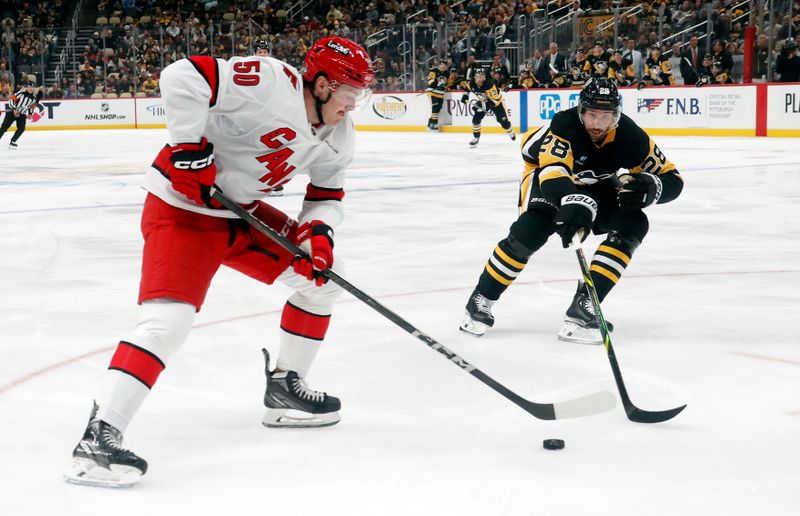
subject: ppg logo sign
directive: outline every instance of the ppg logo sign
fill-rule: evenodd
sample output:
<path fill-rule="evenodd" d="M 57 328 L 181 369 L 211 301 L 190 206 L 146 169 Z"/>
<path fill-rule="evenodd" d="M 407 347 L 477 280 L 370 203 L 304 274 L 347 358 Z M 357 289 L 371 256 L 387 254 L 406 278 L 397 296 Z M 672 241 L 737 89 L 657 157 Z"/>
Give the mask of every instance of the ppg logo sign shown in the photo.
<path fill-rule="evenodd" d="M 548 120 L 552 119 L 555 114 L 561 109 L 561 102 L 560 95 L 554 94 L 545 94 L 540 96 L 539 103 L 539 114 L 541 119 Z"/>

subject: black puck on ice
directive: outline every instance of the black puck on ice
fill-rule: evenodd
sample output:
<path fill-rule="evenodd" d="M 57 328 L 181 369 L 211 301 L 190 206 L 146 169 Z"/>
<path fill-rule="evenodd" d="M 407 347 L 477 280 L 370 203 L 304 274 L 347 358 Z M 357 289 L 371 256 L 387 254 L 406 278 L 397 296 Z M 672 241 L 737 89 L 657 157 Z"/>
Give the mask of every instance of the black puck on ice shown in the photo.
<path fill-rule="evenodd" d="M 560 439 L 545 439 L 543 442 L 543 448 L 550 450 L 559 450 L 564 448 L 565 444 L 564 440 Z"/>

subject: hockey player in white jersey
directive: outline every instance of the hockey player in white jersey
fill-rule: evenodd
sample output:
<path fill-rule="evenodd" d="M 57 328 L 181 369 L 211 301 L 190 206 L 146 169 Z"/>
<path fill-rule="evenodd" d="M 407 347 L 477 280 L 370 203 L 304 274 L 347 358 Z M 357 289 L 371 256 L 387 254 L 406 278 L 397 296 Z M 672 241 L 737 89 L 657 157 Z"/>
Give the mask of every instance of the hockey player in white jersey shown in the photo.
<path fill-rule="evenodd" d="M 287 64 L 269 57 L 236 57 L 226 61 L 202 55 L 180 60 L 164 69 L 160 84 L 165 106 L 170 143 L 163 148 L 146 174 L 144 186 L 147 191 L 141 222 L 144 244 L 138 320 L 133 331 L 120 341 L 105 374 L 108 386 L 105 396 L 97 396 L 84 436 L 73 452 L 73 463 L 65 474 L 66 481 L 99 486 L 130 486 L 147 471 L 147 461 L 121 446 L 124 432 L 170 359 L 187 338 L 197 311 L 201 308 L 210 283 L 220 265 L 228 266 L 264 283 L 282 282 L 295 290 L 284 306 L 279 332 L 280 350 L 273 370 L 266 350 L 266 382 L 264 426 L 308 427 L 333 425 L 339 421 L 340 400 L 310 388 L 304 380 L 326 333 L 335 300 L 342 290 L 317 273 L 329 267 L 341 273 L 341 262 L 333 256 L 333 229 L 341 222 L 345 170 L 354 155 L 354 125 L 347 113 L 367 98 L 374 75 L 367 53 L 358 44 L 340 37 L 327 37 L 318 41 L 309 49 L 302 74 Z M 299 260 L 210 199 L 214 184 L 257 217 L 307 250 L 311 260 Z M 304 203 L 296 221 L 260 199 L 299 173 L 309 177 Z"/>

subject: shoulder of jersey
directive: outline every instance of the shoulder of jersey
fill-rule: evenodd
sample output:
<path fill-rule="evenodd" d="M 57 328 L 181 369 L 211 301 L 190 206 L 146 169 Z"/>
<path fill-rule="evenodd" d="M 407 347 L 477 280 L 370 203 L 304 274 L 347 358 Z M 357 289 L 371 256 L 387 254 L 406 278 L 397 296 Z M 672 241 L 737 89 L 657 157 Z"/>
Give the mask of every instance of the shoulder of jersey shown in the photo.
<path fill-rule="evenodd" d="M 569 137 L 575 132 L 576 127 L 574 111 L 578 108 L 575 107 L 558 112 L 554 115 L 550 125 L 551 131 L 557 135 L 564 137 Z"/>
<path fill-rule="evenodd" d="M 642 143 L 637 140 L 644 140 L 645 145 L 649 141 L 649 137 L 645 131 L 632 119 L 622 112 L 618 126 L 618 134 L 627 140 L 631 144 Z"/>

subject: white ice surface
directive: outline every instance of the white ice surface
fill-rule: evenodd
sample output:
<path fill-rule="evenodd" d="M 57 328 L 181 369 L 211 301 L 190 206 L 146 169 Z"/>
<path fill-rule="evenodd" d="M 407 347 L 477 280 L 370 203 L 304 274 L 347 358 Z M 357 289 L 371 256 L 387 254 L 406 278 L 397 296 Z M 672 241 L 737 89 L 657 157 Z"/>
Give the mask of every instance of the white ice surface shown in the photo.
<path fill-rule="evenodd" d="M 263 383 L 262 345 L 275 352 L 280 309 L 289 293 L 284 286 L 267 287 L 226 269 L 218 273 L 188 344 L 173 359 L 126 435 L 126 444 L 149 461 L 151 469 L 136 488 L 120 491 L 65 485 L 61 480 L 115 345 L 134 323 L 141 248 L 139 228 L 142 172 L 165 141 L 165 131 L 27 132 L 16 151 L 7 150 L 8 135 L 0 147 L 0 515 L 438 515 L 800 515 L 800 144 L 797 140 L 734 138 L 658 138 L 659 145 L 684 173 L 687 188 L 676 202 L 647 209 L 652 229 L 603 309 L 616 326 L 613 341 L 631 397 L 642 408 L 656 410 L 689 403 L 675 420 L 654 426 L 628 422 L 620 406 L 601 416 L 558 422 L 536 420 L 349 295 L 336 307 L 330 332 L 309 379 L 311 385 L 343 398 L 342 423 L 327 429 L 275 430 L 261 427 Z M 615 390 L 604 348 L 559 343 L 555 337 L 579 273 L 574 254 L 552 238 L 495 307 L 496 327 L 480 341 L 457 331 L 465 302 L 493 248 L 516 217 L 517 180 L 522 167 L 516 145 L 504 135 L 485 134 L 477 150 L 467 149 L 468 134 L 362 133 L 348 179 L 345 223 L 337 233 L 336 257 L 346 261 L 350 281 L 514 391 L 534 401 L 560 400 L 602 389 Z M 275 205 L 296 214 L 306 184 L 299 176 Z M 543 438 L 565 438 L 566 449 L 556 452 L 542 449 Z"/>

